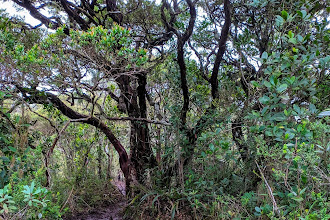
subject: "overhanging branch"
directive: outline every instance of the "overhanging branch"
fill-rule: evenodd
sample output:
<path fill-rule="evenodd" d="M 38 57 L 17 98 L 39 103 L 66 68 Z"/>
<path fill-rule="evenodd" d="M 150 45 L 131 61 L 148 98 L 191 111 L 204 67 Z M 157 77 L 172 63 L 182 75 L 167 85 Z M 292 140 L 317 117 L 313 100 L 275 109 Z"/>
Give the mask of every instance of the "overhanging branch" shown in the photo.
<path fill-rule="evenodd" d="M 69 107 L 55 95 L 51 93 L 47 92 L 42 92 L 35 89 L 24 88 L 16 84 L 17 89 L 21 92 L 25 100 L 31 104 L 46 104 L 50 103 L 56 108 L 64 115 L 73 120 L 78 120 L 84 123 L 89 124 L 99 129 L 106 135 L 109 140 L 113 145 L 119 156 L 119 161 L 121 169 L 125 176 L 126 180 L 130 179 L 129 178 L 129 160 L 128 155 L 125 149 L 118 139 L 117 139 L 108 126 L 99 119 L 93 116 L 85 115 L 75 111 Z"/>

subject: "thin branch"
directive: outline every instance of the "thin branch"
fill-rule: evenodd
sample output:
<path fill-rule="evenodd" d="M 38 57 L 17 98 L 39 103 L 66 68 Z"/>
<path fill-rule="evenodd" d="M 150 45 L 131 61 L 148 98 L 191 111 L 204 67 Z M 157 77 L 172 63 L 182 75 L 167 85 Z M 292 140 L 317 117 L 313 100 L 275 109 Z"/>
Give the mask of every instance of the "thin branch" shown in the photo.
<path fill-rule="evenodd" d="M 69 195 L 67 199 L 60 210 L 61 213 L 63 209 L 67 203 L 72 194 L 74 187 L 72 187 L 72 188 Z"/>
<path fill-rule="evenodd" d="M 165 121 L 149 120 L 151 119 L 142 118 L 126 117 L 106 117 L 107 120 L 114 121 L 138 121 L 148 123 L 155 124 L 159 124 L 167 126 L 171 126 L 172 124 Z"/>
<path fill-rule="evenodd" d="M 32 108 L 28 105 L 27 105 L 30 111 L 42 118 L 48 121 L 49 123 L 56 131 L 58 134 L 58 129 L 50 119 L 38 113 L 31 109 Z"/>
<path fill-rule="evenodd" d="M 263 173 L 260 168 L 258 163 L 257 162 L 256 160 L 255 162 L 260 173 L 263 180 L 264 181 L 268 191 L 268 193 L 272 201 L 273 205 L 273 211 L 277 213 L 278 215 L 279 216 L 280 216 L 280 212 L 277 206 L 277 204 L 273 194 L 272 190 L 267 181 Z"/>
<path fill-rule="evenodd" d="M 32 5 L 31 1 L 27 0 L 21 1 L 17 0 L 13 0 L 13 2 L 22 7 L 28 10 L 29 11 L 31 16 L 38 20 L 42 23 L 47 27 L 52 29 L 56 29 L 61 26 L 61 24 L 53 21 L 49 18 L 40 13 L 37 8 Z"/>
<path fill-rule="evenodd" d="M 58 134 L 56 138 L 55 138 L 51 147 L 48 151 L 47 154 L 48 159 L 51 155 L 52 154 L 57 142 L 58 142 L 59 139 L 62 134 L 66 129 L 72 121 L 73 120 L 69 120 L 61 130 L 62 131 L 58 132 Z"/>
<path fill-rule="evenodd" d="M 7 113 L 5 113 L 0 110 L 0 115 L 6 119 L 13 129 L 18 131 L 20 134 L 20 130 L 16 128 L 16 127 L 12 122 L 8 116 L 5 114 Z"/>

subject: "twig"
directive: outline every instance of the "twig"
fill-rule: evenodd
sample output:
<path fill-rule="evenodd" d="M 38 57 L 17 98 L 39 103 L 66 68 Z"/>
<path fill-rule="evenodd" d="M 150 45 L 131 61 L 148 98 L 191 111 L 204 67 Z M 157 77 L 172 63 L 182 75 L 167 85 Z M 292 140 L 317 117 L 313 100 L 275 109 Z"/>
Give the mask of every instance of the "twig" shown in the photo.
<path fill-rule="evenodd" d="M 280 212 L 277 206 L 276 200 L 275 199 L 271 188 L 268 183 L 266 179 L 257 162 L 256 160 L 255 162 L 260 173 L 262 178 L 265 183 L 266 186 L 268 190 L 268 193 L 272 201 L 273 205 L 273 211 L 276 212 L 277 212 L 278 216 L 280 216 Z"/>
<path fill-rule="evenodd" d="M 74 187 L 72 187 L 71 191 L 67 199 L 60 210 L 61 213 L 63 209 L 67 203 L 72 194 Z"/>
<path fill-rule="evenodd" d="M 7 113 L 5 113 L 0 110 L 0 115 L 6 119 L 13 129 L 18 131 L 20 134 L 20 130 L 16 128 L 16 127 L 12 122 L 8 116 L 5 114 Z"/>
<path fill-rule="evenodd" d="M 47 153 L 47 157 L 48 157 L 52 154 L 56 144 L 58 141 L 61 135 L 66 129 L 68 126 L 73 120 L 69 120 L 61 130 L 62 131 L 58 132 L 58 134 L 54 141 L 53 142 L 53 143 L 51 147 Z"/>
<path fill-rule="evenodd" d="M 25 206 L 25 207 L 15 214 L 11 219 L 11 220 L 16 218 L 15 218 L 18 215 L 23 212 L 24 213 L 28 207 L 28 205 Z M 24 216 L 24 214 L 22 214 L 21 216 Z M 23 211 L 24 211 L 24 212 Z"/>
<path fill-rule="evenodd" d="M 54 123 L 48 118 L 44 116 L 33 110 L 32 109 L 28 104 L 27 106 L 31 112 L 48 121 L 49 123 L 56 131 L 58 134 L 58 129 L 56 125 L 54 125 Z"/>
<path fill-rule="evenodd" d="M 159 124 L 169 126 L 173 125 L 172 124 L 165 121 L 149 120 L 151 119 L 142 118 L 126 117 L 110 117 L 103 115 L 107 120 L 118 121 L 139 121 L 147 123 L 155 124 Z"/>

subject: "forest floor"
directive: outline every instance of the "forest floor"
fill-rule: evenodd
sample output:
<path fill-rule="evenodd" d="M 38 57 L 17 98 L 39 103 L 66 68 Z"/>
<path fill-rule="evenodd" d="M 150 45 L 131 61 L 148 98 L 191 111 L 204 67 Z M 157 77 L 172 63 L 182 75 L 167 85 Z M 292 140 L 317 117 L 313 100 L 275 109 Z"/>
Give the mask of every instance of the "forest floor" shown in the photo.
<path fill-rule="evenodd" d="M 95 209 L 87 213 L 80 213 L 73 217 L 66 219 L 67 220 L 118 220 L 122 220 L 122 212 L 126 205 L 127 204 L 125 196 L 126 192 L 125 187 L 125 182 L 121 181 L 112 181 L 112 184 L 116 186 L 121 194 L 122 194 L 122 199 L 116 203 L 109 205 L 110 206 Z"/>

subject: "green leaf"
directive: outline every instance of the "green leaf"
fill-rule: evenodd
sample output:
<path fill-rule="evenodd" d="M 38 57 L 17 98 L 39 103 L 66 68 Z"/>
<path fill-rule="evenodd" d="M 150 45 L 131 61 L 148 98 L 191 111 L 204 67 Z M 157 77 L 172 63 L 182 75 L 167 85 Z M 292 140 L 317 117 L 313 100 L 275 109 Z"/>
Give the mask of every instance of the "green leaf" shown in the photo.
<path fill-rule="evenodd" d="M 17 115 L 15 118 L 15 123 L 18 123 L 20 119 L 19 115 L 18 117 Z"/>
<path fill-rule="evenodd" d="M 294 38 L 289 38 L 288 42 L 294 44 L 294 45 L 298 43 L 297 42 L 296 38 L 292 37 Z"/>
<path fill-rule="evenodd" d="M 261 117 L 260 116 L 259 112 L 253 111 L 252 110 L 252 114 L 257 117 Z"/>
<path fill-rule="evenodd" d="M 174 219 L 176 211 L 176 205 L 175 203 L 172 207 L 172 211 L 171 209 L 172 213 L 171 216 L 171 220 Z"/>
<path fill-rule="evenodd" d="M 271 86 L 271 83 L 267 81 L 264 81 L 264 85 L 268 88 L 272 87 Z"/>
<path fill-rule="evenodd" d="M 271 119 L 275 120 L 276 121 L 285 121 L 286 119 L 286 117 L 284 113 L 280 112 L 275 114 L 274 115 Z"/>
<path fill-rule="evenodd" d="M 288 13 L 284 10 L 281 12 L 282 16 L 283 19 L 287 20 L 288 17 Z"/>
<path fill-rule="evenodd" d="M 9 150 L 15 153 L 17 152 L 17 149 L 10 146 L 8 146 Z"/>
<path fill-rule="evenodd" d="M 216 151 L 215 150 L 215 146 L 212 144 L 210 144 L 209 147 L 212 152 Z"/>
<path fill-rule="evenodd" d="M 303 18 L 305 18 L 307 14 L 308 13 L 304 10 L 300 10 L 302 11 L 297 11 L 297 14 L 301 16 Z"/>
<path fill-rule="evenodd" d="M 10 212 L 9 211 L 8 207 L 6 203 L 3 204 L 3 208 L 5 212 L 6 213 Z"/>
<path fill-rule="evenodd" d="M 293 107 L 295 111 L 298 115 L 302 112 L 301 111 L 298 105 L 294 104 Z"/>
<path fill-rule="evenodd" d="M 265 50 L 262 54 L 261 58 L 265 60 L 268 58 L 268 54 Z"/>
<path fill-rule="evenodd" d="M 285 21 L 282 16 L 277 15 L 275 20 L 276 24 L 276 26 L 280 27 L 281 26 L 283 25 Z"/>
<path fill-rule="evenodd" d="M 251 84 L 255 87 L 260 87 L 259 83 L 255 81 L 251 81 Z"/>
<path fill-rule="evenodd" d="M 296 76 L 292 76 L 289 80 L 289 81 L 292 85 L 294 83 L 296 78 L 294 77 Z"/>
<path fill-rule="evenodd" d="M 298 202 L 302 202 L 304 199 L 301 197 L 294 197 L 290 198 Z"/>
<path fill-rule="evenodd" d="M 10 159 L 8 157 L 4 156 L 2 156 L 1 158 L 0 156 L 0 160 L 2 160 L 4 162 L 10 162 Z"/>
<path fill-rule="evenodd" d="M 262 104 L 266 104 L 270 99 L 268 96 L 264 95 L 263 97 L 259 98 L 259 100 Z"/>
<path fill-rule="evenodd" d="M 306 192 L 307 187 L 306 187 L 299 192 L 300 195 L 304 194 L 305 190 Z"/>
<path fill-rule="evenodd" d="M 299 51 L 299 49 L 298 49 L 294 47 L 293 46 L 292 50 L 294 53 L 298 53 Z"/>
<path fill-rule="evenodd" d="M 270 79 L 269 79 L 271 84 L 275 86 L 276 85 L 278 81 L 276 77 L 272 76 L 271 75 Z"/>
<path fill-rule="evenodd" d="M 261 114 L 263 117 L 268 110 L 269 108 L 269 106 L 265 106 L 267 107 L 264 107 L 261 113 Z"/>
<path fill-rule="evenodd" d="M 281 93 L 287 89 L 288 85 L 286 84 L 281 84 L 280 86 L 276 88 L 276 91 L 279 93 Z"/>
<path fill-rule="evenodd" d="M 315 114 L 317 111 L 317 110 L 315 105 L 311 103 L 309 106 L 309 109 L 311 113 Z"/>
<path fill-rule="evenodd" d="M 299 42 L 303 42 L 304 38 L 299 34 L 298 33 L 297 38 Z"/>
<path fill-rule="evenodd" d="M 9 206 L 7 207 L 11 210 L 17 210 L 17 207 L 15 206 Z"/>

